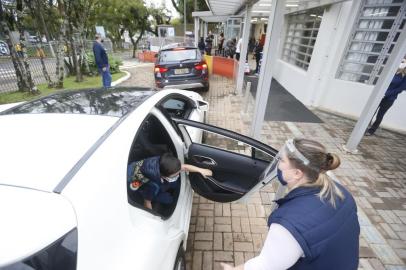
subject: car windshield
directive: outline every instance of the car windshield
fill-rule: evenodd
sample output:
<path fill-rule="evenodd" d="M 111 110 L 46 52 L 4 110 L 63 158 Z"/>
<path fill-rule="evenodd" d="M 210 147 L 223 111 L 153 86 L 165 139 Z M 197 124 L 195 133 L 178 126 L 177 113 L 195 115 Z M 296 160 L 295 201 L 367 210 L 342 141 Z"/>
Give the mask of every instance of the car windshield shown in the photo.
<path fill-rule="evenodd" d="M 196 49 L 184 49 L 180 50 L 174 50 L 162 51 L 160 55 L 160 60 L 163 62 L 175 62 L 187 59 L 194 60 L 198 59 L 198 54 Z"/>

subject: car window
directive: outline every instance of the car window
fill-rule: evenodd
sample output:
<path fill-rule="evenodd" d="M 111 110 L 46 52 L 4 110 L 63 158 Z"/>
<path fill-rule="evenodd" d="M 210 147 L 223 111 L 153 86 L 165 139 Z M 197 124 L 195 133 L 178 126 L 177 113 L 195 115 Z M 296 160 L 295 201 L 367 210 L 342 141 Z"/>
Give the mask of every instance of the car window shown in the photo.
<path fill-rule="evenodd" d="M 50 245 L 45 248 L 26 258 L 14 263 L 10 265 L 1 267 L 1 269 L 6 270 L 32 270 L 47 269 L 70 270 L 76 269 L 77 259 L 78 240 L 78 236 L 77 229 L 74 229 Z"/>
<path fill-rule="evenodd" d="M 160 61 L 165 62 L 174 62 L 183 60 L 187 59 L 196 60 L 198 59 L 198 54 L 196 49 L 183 49 L 181 50 L 175 50 L 161 51 L 160 56 Z"/>
<path fill-rule="evenodd" d="M 264 152 L 259 149 L 255 148 L 252 146 L 245 143 L 222 135 L 197 128 L 191 127 L 187 127 L 188 132 L 190 135 L 190 130 L 202 130 L 202 144 L 212 147 L 232 152 L 262 160 L 271 162 L 273 160 L 273 156 Z M 201 143 L 193 139 L 193 136 L 190 136 L 192 142 L 197 143 Z"/>

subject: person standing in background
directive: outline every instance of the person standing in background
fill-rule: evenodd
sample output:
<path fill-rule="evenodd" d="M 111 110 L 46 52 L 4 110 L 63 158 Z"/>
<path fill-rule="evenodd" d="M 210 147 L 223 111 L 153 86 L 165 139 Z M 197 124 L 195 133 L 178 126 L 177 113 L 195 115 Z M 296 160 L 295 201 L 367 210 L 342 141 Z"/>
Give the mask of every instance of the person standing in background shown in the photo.
<path fill-rule="evenodd" d="M 95 40 L 93 44 L 93 51 L 95 59 L 96 64 L 98 68 L 99 73 L 101 74 L 102 78 L 103 87 L 105 88 L 109 88 L 111 87 L 112 77 L 110 73 L 110 68 L 107 55 L 106 50 L 102 44 L 103 41 L 100 34 L 98 32 L 95 36 Z"/>
<path fill-rule="evenodd" d="M 366 135 L 368 136 L 372 136 L 378 128 L 382 121 L 385 114 L 392 106 L 396 100 L 398 96 L 402 91 L 406 90 L 406 59 L 403 59 L 385 94 L 380 103 L 378 107 L 377 114 L 375 121 L 369 129 L 367 130 Z"/>

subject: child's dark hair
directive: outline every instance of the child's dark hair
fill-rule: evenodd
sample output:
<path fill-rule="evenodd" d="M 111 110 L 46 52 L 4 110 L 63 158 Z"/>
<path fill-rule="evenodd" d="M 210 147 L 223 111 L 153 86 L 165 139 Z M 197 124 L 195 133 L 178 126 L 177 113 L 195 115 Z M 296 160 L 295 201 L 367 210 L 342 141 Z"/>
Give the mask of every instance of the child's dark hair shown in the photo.
<path fill-rule="evenodd" d="M 178 158 L 174 157 L 171 153 L 164 153 L 160 158 L 160 172 L 162 176 L 169 176 L 181 170 L 181 164 Z"/>

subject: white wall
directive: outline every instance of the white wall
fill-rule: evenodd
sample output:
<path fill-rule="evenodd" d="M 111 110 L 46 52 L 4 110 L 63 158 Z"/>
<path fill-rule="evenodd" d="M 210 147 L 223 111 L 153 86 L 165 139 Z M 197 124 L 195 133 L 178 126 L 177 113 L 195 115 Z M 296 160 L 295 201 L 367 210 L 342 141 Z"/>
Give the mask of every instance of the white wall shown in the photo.
<path fill-rule="evenodd" d="M 309 67 L 307 71 L 279 59 L 276 65 L 274 76 L 288 91 L 306 105 L 323 109 L 357 119 L 365 105 L 372 91 L 373 86 L 360 83 L 342 80 L 335 78 L 338 67 L 348 41 L 356 16 L 361 1 L 354 0 L 330 6 L 324 14 Z M 385 116 L 381 126 L 389 128 L 406 133 L 406 115 L 405 111 L 406 103 L 406 93 L 400 94 L 394 105 Z"/>

